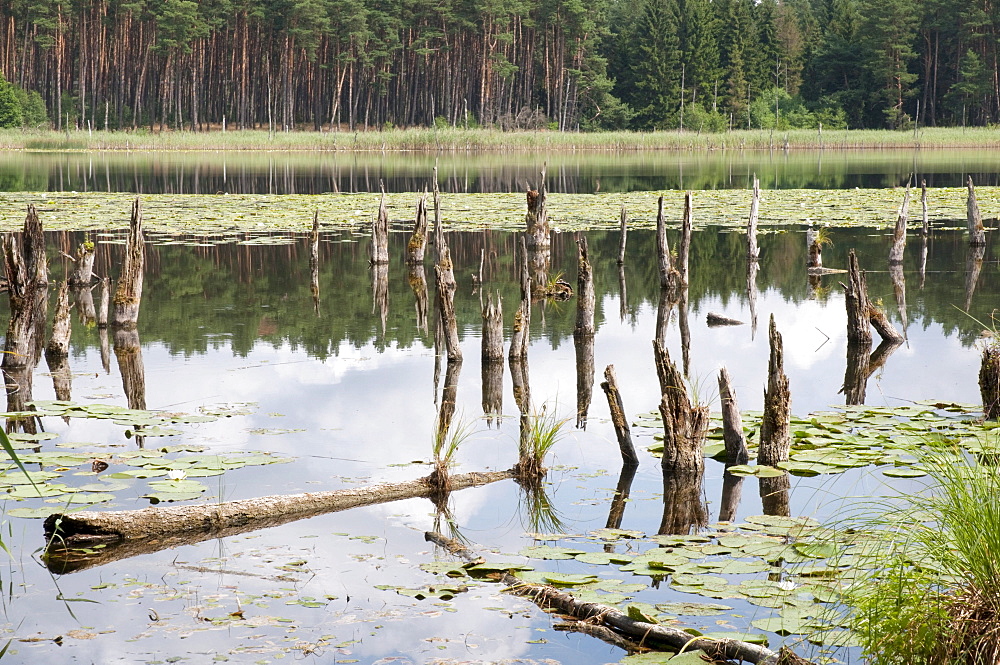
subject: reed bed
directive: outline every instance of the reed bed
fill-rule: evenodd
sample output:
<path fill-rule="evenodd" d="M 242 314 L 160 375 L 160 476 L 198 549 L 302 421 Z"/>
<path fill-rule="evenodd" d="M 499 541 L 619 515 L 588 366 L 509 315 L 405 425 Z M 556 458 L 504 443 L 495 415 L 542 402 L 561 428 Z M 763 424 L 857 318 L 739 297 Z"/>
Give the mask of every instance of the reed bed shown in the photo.
<path fill-rule="evenodd" d="M 269 132 L 265 130 L 214 131 L 100 131 L 76 130 L 67 132 L 47 131 L 0 130 L 0 150 L 81 151 L 225 151 L 234 150 L 348 152 L 352 151 L 399 152 L 409 151 L 462 152 L 484 151 L 499 152 L 578 151 L 601 152 L 832 149 L 941 148 L 1000 148 L 1000 130 L 989 128 L 929 128 L 912 131 L 871 130 L 796 131 L 741 130 L 715 134 L 686 131 L 581 133 L 548 131 L 505 132 L 493 129 L 429 128 L 412 128 L 375 131 Z"/>

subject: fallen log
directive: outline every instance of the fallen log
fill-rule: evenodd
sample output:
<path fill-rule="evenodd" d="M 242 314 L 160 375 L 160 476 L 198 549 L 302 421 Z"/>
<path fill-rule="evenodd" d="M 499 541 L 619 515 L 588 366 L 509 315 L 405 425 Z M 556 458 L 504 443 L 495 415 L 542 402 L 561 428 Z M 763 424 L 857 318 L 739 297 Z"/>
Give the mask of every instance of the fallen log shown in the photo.
<path fill-rule="evenodd" d="M 508 587 L 508 592 L 528 598 L 544 609 L 553 608 L 564 614 L 596 624 L 606 626 L 621 634 L 635 638 L 644 646 L 658 646 L 679 651 L 701 650 L 713 660 L 736 660 L 765 665 L 785 665 L 810 663 L 790 653 L 786 656 L 784 648 L 779 654 L 763 646 L 732 639 L 719 640 L 694 637 L 686 631 L 670 626 L 634 620 L 616 608 L 598 603 L 583 602 L 549 585 L 529 583 L 505 572 L 497 575 L 497 579 Z M 482 558 L 477 556 L 463 545 L 436 532 L 425 532 L 425 539 L 470 562 L 483 562 Z"/>
<path fill-rule="evenodd" d="M 212 504 L 147 508 L 127 511 L 85 511 L 51 515 L 44 521 L 44 531 L 47 544 L 43 559 L 49 569 L 60 574 L 72 572 L 139 555 L 215 538 L 228 537 L 327 513 L 412 498 L 434 496 L 435 489 L 426 477 L 404 482 L 311 493 L 269 496 Z M 458 474 L 450 476 L 450 490 L 455 491 L 513 478 L 512 470 Z M 94 550 L 95 544 L 104 546 Z"/>

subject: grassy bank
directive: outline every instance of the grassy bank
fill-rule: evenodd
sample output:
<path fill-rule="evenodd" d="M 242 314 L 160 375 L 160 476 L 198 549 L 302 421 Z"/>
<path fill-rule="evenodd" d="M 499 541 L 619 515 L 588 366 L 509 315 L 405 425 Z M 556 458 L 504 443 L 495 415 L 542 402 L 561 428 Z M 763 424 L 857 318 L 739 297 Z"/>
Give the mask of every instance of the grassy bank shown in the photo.
<path fill-rule="evenodd" d="M 917 131 L 859 130 L 770 132 L 765 130 L 743 130 L 717 134 L 701 134 L 693 132 L 649 132 L 564 133 L 549 131 L 527 132 L 504 132 L 488 129 L 444 129 L 416 128 L 351 132 L 310 132 L 222 131 L 200 132 L 176 131 L 73 131 L 69 132 L 0 130 L 0 150 L 175 151 L 191 150 L 358 151 L 484 151 L 507 152 L 532 151 L 637 151 L 669 150 L 682 151 L 816 149 L 953 148 L 1000 148 L 1000 130 L 980 128 L 928 128 Z"/>

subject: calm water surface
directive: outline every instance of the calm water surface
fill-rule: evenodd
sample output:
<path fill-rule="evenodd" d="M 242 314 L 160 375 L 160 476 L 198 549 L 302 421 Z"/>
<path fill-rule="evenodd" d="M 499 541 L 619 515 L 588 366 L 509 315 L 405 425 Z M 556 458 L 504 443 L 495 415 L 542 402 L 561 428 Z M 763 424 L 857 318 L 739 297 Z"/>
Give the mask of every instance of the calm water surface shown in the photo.
<path fill-rule="evenodd" d="M 450 601 L 416 600 L 387 587 L 441 584 L 441 579 L 418 568 L 437 556 L 422 535 L 427 528 L 453 529 L 490 557 L 513 556 L 539 531 L 582 535 L 605 525 L 621 462 L 603 393 L 587 375 L 582 383 L 593 388 L 584 427 L 574 427 L 578 410 L 578 371 L 572 333 L 576 303 L 536 304 L 532 317 L 529 375 L 532 402 L 570 420 L 556 448 L 546 493 L 561 526 L 533 518 L 528 497 L 511 481 L 454 493 L 444 516 L 427 500 L 410 500 L 328 515 L 247 534 L 118 561 L 80 572 L 53 576 L 37 559 L 43 543 L 41 521 L 6 516 L 3 535 L 13 554 L 0 567 L 10 662 L 206 662 L 226 658 L 231 662 L 493 662 L 505 659 L 583 664 L 615 662 L 625 654 L 592 638 L 556 632 L 551 618 L 526 601 L 499 594 L 496 585 L 474 585 Z M 238 414 L 209 423 L 181 425 L 182 435 L 144 441 L 146 448 L 189 443 L 215 454 L 259 449 L 293 457 L 289 464 L 239 469 L 208 479 L 202 503 L 281 493 L 324 490 L 425 476 L 445 374 L 430 331 L 418 325 L 413 288 L 401 257 L 407 236 L 394 233 L 385 310 L 375 302 L 366 241 L 335 231 L 322 235 L 319 304 L 311 298 L 307 244 L 297 236 L 270 236 L 271 245 L 214 245 L 202 239 L 151 245 L 139 329 L 144 377 L 142 396 L 149 409 L 193 413 L 230 407 Z M 767 320 L 773 315 L 784 338 L 793 412 L 802 415 L 842 402 L 846 347 L 844 300 L 836 273 L 811 283 L 805 272 L 805 235 L 795 228 L 763 235 L 754 328 L 746 290 L 742 235 L 708 228 L 694 234 L 688 313 L 674 309 L 667 334 L 670 354 L 681 359 L 681 326 L 690 328 L 689 377 L 703 399 L 716 404 L 715 376 L 722 365 L 733 375 L 742 409 L 760 409 L 767 370 Z M 843 268 L 849 248 L 856 248 L 874 299 L 880 297 L 898 328 L 905 313 L 907 341 L 868 382 L 867 404 L 896 406 L 923 399 L 977 403 L 980 326 L 1000 300 L 996 247 L 990 245 L 973 285 L 962 233 L 936 231 L 927 242 L 927 264 L 920 270 L 922 238 L 911 236 L 907 252 L 905 306 L 900 311 L 884 262 L 890 240 L 880 231 L 834 229 L 824 263 Z M 486 232 L 453 234 L 450 240 L 459 286 L 456 301 L 465 360 L 457 378 L 457 417 L 472 432 L 458 454 L 457 471 L 507 469 L 516 461 L 519 421 L 509 373 L 505 369 L 502 417 L 487 423 L 483 407 L 479 312 L 482 293 L 501 292 L 508 332 L 517 298 L 512 257 L 515 235 Z M 658 287 L 651 232 L 630 234 L 623 294 L 616 266 L 618 234 L 588 233 L 597 296 L 596 375 L 614 363 L 629 416 L 654 412 L 660 397 L 650 343 L 656 332 Z M 876 497 L 911 483 L 857 470 L 845 475 L 792 479 L 791 513 L 832 520 L 856 503 L 847 497 Z M 113 350 L 102 360 L 100 330 L 80 324 L 74 312 L 71 364 L 75 402 L 125 405 L 138 395 L 126 393 Z M 107 421 L 46 417 L 43 426 L 58 436 L 41 449 L 121 454 L 138 449 L 123 427 Z M 656 534 L 664 508 L 658 461 L 646 452 L 655 429 L 634 430 L 641 461 L 621 528 Z M 576 275 L 574 234 L 555 235 L 552 272 Z M 99 509 L 143 508 L 147 480 L 137 479 Z M 709 460 L 704 495 L 712 519 L 718 518 L 722 465 Z M 531 561 L 537 568 L 611 576 L 613 568 L 563 561 Z M 636 595 L 637 602 L 696 601 L 662 583 Z M 109 235 L 98 244 L 97 273 L 113 272 L 120 248 Z M 770 611 L 726 600 L 735 609 L 726 624 L 739 629 Z M 737 519 L 762 512 L 755 479 L 748 478 Z M 44 360 L 34 373 L 33 398 L 55 399 Z M 710 328 L 705 319 L 710 312 L 745 321 L 742 326 Z M 82 237 L 57 233 L 48 245 L 70 253 Z M 79 466 L 65 483 L 94 482 Z M 686 623 L 715 630 L 716 616 Z M 7 508 L 50 504 L 37 500 L 6 503 Z M 484 254 L 483 288 L 472 282 Z M 599 543 L 574 540 L 573 546 L 601 548 Z M 53 272 L 65 270 L 65 259 L 54 258 Z M 784 639 L 771 634 L 772 649 Z"/>

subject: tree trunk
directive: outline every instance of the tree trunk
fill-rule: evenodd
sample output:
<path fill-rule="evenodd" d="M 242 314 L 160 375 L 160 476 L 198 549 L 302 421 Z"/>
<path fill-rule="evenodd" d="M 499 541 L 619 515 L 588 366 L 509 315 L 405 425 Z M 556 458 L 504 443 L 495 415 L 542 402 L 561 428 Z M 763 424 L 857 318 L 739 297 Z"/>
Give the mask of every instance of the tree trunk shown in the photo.
<path fill-rule="evenodd" d="M 709 406 L 692 405 L 687 390 L 684 378 L 671 360 L 668 353 L 660 343 L 654 340 L 654 353 L 662 398 L 659 407 L 665 431 L 664 442 L 664 450 L 661 462 L 662 468 L 687 473 L 700 477 L 704 469 L 703 444 L 709 420 Z"/>
<path fill-rule="evenodd" d="M 522 235 L 519 239 L 518 267 L 521 295 L 521 300 L 515 314 L 512 330 L 509 352 L 509 357 L 512 362 L 516 359 L 523 359 L 527 357 L 529 342 L 529 335 L 531 308 L 531 283 L 525 239 Z"/>
<path fill-rule="evenodd" d="M 138 196 L 133 204 L 122 272 L 118 282 L 114 300 L 113 325 L 117 327 L 135 327 L 138 319 L 142 296 L 144 264 L 145 259 L 141 204 Z"/>
<path fill-rule="evenodd" d="M 747 228 L 747 259 L 752 262 L 758 260 L 759 256 L 759 248 L 757 242 L 758 224 L 760 193 L 760 187 L 758 178 L 754 174 L 753 181 L 753 191 L 749 218 Z"/>
<path fill-rule="evenodd" d="M 807 268 L 812 269 L 818 269 L 823 267 L 822 258 L 822 244 L 819 240 L 819 231 L 809 227 L 806 232 L 807 252 L 808 250 Z"/>
<path fill-rule="evenodd" d="M 1000 343 L 994 340 L 984 345 L 982 352 L 982 360 L 979 375 L 979 384 L 983 403 L 984 417 L 989 420 L 1000 420 Z"/>
<path fill-rule="evenodd" d="M 528 249 L 533 253 L 548 250 L 551 244 L 549 223 L 547 218 L 546 201 L 546 172 L 543 168 L 540 175 L 540 185 L 538 190 L 527 190 L 526 236 Z"/>
<path fill-rule="evenodd" d="M 689 259 L 693 226 L 693 214 L 692 193 L 689 191 L 685 193 L 684 210 L 682 222 L 682 232 L 678 252 L 678 270 L 680 277 L 681 284 L 685 286 L 689 284 Z"/>
<path fill-rule="evenodd" d="M 445 255 L 435 269 L 438 305 L 440 314 L 440 319 L 443 329 L 447 355 L 449 362 L 462 360 L 457 321 L 454 305 L 454 297 L 457 287 L 452 270 L 450 255 L 446 250 Z"/>
<path fill-rule="evenodd" d="M 735 392 L 731 384 L 731 379 L 728 370 L 724 367 L 720 369 L 718 380 L 720 402 L 722 411 L 723 433 L 727 458 L 726 465 L 738 465 L 747 464 L 749 457 L 743 431 L 743 426 Z"/>
<path fill-rule="evenodd" d="M 594 318 L 595 314 L 595 296 L 593 278 L 593 270 L 589 261 L 587 237 L 583 236 L 577 241 L 578 247 L 578 276 L 577 311 L 575 333 L 579 335 L 586 335 L 593 336 L 595 332 Z"/>
<path fill-rule="evenodd" d="M 389 228 L 389 219 L 385 201 L 385 191 L 383 189 L 380 199 L 377 217 L 373 222 L 372 229 L 372 241 L 370 253 L 370 262 L 373 264 L 389 264 L 389 258 L 388 240 Z"/>
<path fill-rule="evenodd" d="M 861 346 L 870 345 L 872 340 L 868 312 L 869 307 L 865 274 L 860 270 L 854 249 L 849 252 L 848 263 L 848 283 L 844 285 L 847 316 L 847 337 L 849 343 L 854 343 Z"/>
<path fill-rule="evenodd" d="M 980 210 L 978 205 L 973 182 L 971 176 L 967 177 L 967 188 L 968 192 L 967 203 L 967 219 L 969 234 L 969 241 L 971 246 L 985 246 L 986 242 L 985 231 Z"/>
<path fill-rule="evenodd" d="M 790 430 L 790 396 L 788 378 L 783 371 L 783 344 L 781 335 L 778 331 L 772 314 L 770 319 L 769 330 L 770 349 L 768 375 L 768 384 L 764 397 L 764 406 L 760 432 L 760 440 L 757 463 L 761 465 L 776 466 L 779 462 L 788 461 L 791 443 Z"/>
<path fill-rule="evenodd" d="M 85 286 L 89 285 L 93 278 L 93 269 L 95 258 L 95 253 L 93 243 L 89 241 L 86 241 L 77 248 L 75 267 L 69 279 L 70 285 L 77 286 Z"/>
<path fill-rule="evenodd" d="M 965 276 L 965 311 L 968 312 L 971 307 L 972 300 L 979 280 L 985 255 L 985 245 L 971 245 L 968 250 L 967 256 Z"/>
<path fill-rule="evenodd" d="M 624 202 L 621 206 L 620 217 L 620 230 L 619 251 L 617 263 L 620 266 L 624 265 L 627 236 L 627 212 Z"/>
<path fill-rule="evenodd" d="M 899 210 L 893 236 L 893 244 L 890 249 L 889 258 L 889 265 L 902 264 L 906 240 L 908 210 L 910 198 L 910 187 L 908 183 L 902 204 Z"/>
<path fill-rule="evenodd" d="M 672 283 L 671 274 L 674 270 L 672 264 L 666 232 L 666 222 L 664 212 L 664 200 L 662 195 L 658 199 L 658 209 L 656 221 L 656 242 L 660 282 L 661 289 L 669 289 Z"/>
<path fill-rule="evenodd" d="M 608 365 L 604 371 L 605 381 L 601 383 L 601 387 L 604 391 L 608 401 L 611 418 L 622 455 L 623 465 L 628 466 L 638 466 L 639 459 L 634 447 L 620 391 L 617 384 L 615 371 L 613 365 Z"/>
<path fill-rule="evenodd" d="M 20 240 L 13 234 L 4 234 L 2 243 L 11 313 L 6 336 L 2 364 L 4 369 L 33 368 L 38 361 L 45 342 L 45 332 L 47 313 L 47 262 L 44 237 L 40 220 L 33 205 L 29 205 Z"/>
<path fill-rule="evenodd" d="M 62 281 L 58 291 L 56 308 L 54 316 L 53 331 L 45 352 L 47 359 L 64 358 L 68 356 L 71 331 L 71 322 L 69 300 L 69 286 L 67 281 Z"/>
<path fill-rule="evenodd" d="M 425 192 L 416 203 L 415 220 L 412 234 L 408 242 L 406 263 L 411 264 L 423 263 L 426 248 L 428 231 L 427 204 L 427 193 Z"/>
<path fill-rule="evenodd" d="M 487 361 L 503 360 L 503 316 L 500 297 L 498 293 L 495 305 L 491 296 L 487 295 L 486 302 L 482 309 L 482 360 Z"/>

